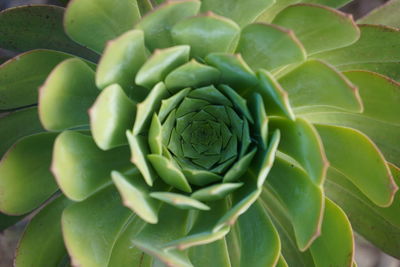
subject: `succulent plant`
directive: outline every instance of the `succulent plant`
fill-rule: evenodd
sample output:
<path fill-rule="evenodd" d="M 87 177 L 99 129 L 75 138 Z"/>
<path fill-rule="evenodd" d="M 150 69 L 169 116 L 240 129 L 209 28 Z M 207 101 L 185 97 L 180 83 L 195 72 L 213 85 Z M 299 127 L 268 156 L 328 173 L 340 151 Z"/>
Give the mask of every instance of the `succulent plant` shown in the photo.
<path fill-rule="evenodd" d="M 354 230 L 389 254 L 400 258 L 400 198 L 395 195 L 400 178 L 400 33 L 400 19 L 393 10 L 400 2 L 396 1 L 362 19 L 363 23 L 383 23 L 388 25 L 356 24 L 351 16 L 335 10 L 350 1 L 306 0 L 204 0 L 158 1 L 138 0 L 71 0 L 66 8 L 42 5 L 11 8 L 0 13 L 0 47 L 22 53 L 0 65 L 0 109 L 8 113 L 0 117 L 0 222 L 3 229 L 30 214 L 34 214 L 21 239 L 16 253 L 15 266 L 244 266 L 354 266 Z"/>

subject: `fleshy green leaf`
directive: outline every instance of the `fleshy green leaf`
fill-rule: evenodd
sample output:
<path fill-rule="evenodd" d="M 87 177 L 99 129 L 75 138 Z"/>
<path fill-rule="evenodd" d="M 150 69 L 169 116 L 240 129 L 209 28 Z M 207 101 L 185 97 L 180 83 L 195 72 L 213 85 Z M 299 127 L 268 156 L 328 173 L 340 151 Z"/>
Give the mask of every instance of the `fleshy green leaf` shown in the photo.
<path fill-rule="evenodd" d="M 210 104 L 211 103 L 205 100 L 195 98 L 185 97 L 184 99 L 177 110 L 175 117 L 180 117 L 190 113 L 193 112 L 197 111 Z M 211 98 L 215 101 L 216 100 L 218 101 L 214 94 Z M 210 86 L 209 88 L 213 87 L 214 86 Z M 207 92 L 210 93 L 210 91 Z"/>
<path fill-rule="evenodd" d="M 75 58 L 73 59 L 68 59 L 59 64 L 49 75 L 44 85 L 40 88 L 39 103 L 39 113 L 40 119 L 44 127 L 48 130 L 62 130 L 73 127 L 76 127 L 89 124 L 88 110 L 99 93 L 95 85 L 93 70 L 81 60 Z"/>
<path fill-rule="evenodd" d="M 324 6 L 305 4 L 298 4 L 287 7 L 276 16 L 272 22 L 272 23 L 294 31 L 295 34 L 300 41 L 304 46 L 308 54 L 311 54 L 323 51 L 331 50 L 349 45 L 355 42 L 359 37 L 360 32 L 352 17 L 336 10 Z"/>
<path fill-rule="evenodd" d="M 147 157 L 160 177 L 162 178 L 164 182 L 172 186 L 185 192 L 191 192 L 192 190 L 187 180 L 180 169 L 169 160 L 163 156 L 154 154 L 149 154 Z"/>
<path fill-rule="evenodd" d="M 158 48 L 164 48 L 169 47 L 173 45 L 170 29 L 177 23 L 183 19 L 196 15 L 199 10 L 200 6 L 200 1 L 196 0 L 184 0 L 182 1 L 172 1 L 158 7 L 154 10 L 146 15 L 136 26 L 137 29 L 141 29 L 145 34 L 145 41 L 146 45 L 150 50 L 154 50 Z"/>
<path fill-rule="evenodd" d="M 245 89 L 251 88 L 255 86 L 258 82 L 255 74 L 243 59 L 240 54 L 234 54 L 236 55 L 221 53 L 212 53 L 206 56 L 205 61 L 209 64 L 220 70 L 221 74 L 220 80 L 222 84 L 226 84 L 238 91 L 240 93 L 245 91 Z"/>
<path fill-rule="evenodd" d="M 184 209 L 191 209 L 206 210 L 210 210 L 210 207 L 199 201 L 194 198 L 189 197 L 181 194 L 166 192 L 152 192 L 151 194 L 150 192 L 150 197 L 157 199 L 173 206 L 177 208 Z"/>
<path fill-rule="evenodd" d="M 352 1 L 353 0 L 279 0 L 275 2 L 273 6 L 269 8 L 257 18 L 257 21 L 266 22 L 271 22 L 276 15 L 284 9 L 289 6 L 300 2 L 315 4 L 319 4 L 322 5 L 336 8 L 341 7 L 348 3 Z"/>
<path fill-rule="evenodd" d="M 260 24 L 251 24 L 242 29 L 239 43 L 236 51 L 242 55 L 244 59 L 250 66 L 254 70 L 262 68 L 270 71 L 289 64 L 303 62 L 306 58 L 306 53 L 304 48 L 302 45 L 292 32 L 277 26 L 264 24 L 258 23 Z"/>
<path fill-rule="evenodd" d="M 279 258 L 279 259 L 275 267 L 288 267 L 287 261 L 286 263 L 284 256 L 283 258 L 282 254 Z"/>
<path fill-rule="evenodd" d="M 335 8 L 343 7 L 343 6 L 352 1 L 353 0 L 302 0 L 302 2 L 314 4 L 318 4 L 327 6 Z"/>
<path fill-rule="evenodd" d="M 0 132 L 0 157 L 19 139 L 25 136 L 37 133 L 43 132 L 44 130 L 39 120 L 38 115 L 38 110 L 36 106 L 29 108 L 13 112 L 0 118 L 0 125 L 1 123 Z"/>
<path fill-rule="evenodd" d="M 304 170 L 279 156 L 275 160 L 267 181 L 268 186 L 272 188 L 275 193 L 284 206 L 293 226 L 298 247 L 301 251 L 305 251 L 320 234 L 324 205 L 324 199 L 322 189 L 313 183 Z"/>
<path fill-rule="evenodd" d="M 21 215 L 31 211 L 39 206 L 54 193 L 58 188 L 50 171 L 50 165 L 51 161 L 53 144 L 57 134 L 49 133 L 39 133 L 41 134 L 32 135 L 21 139 L 5 154 L 0 163 L 0 210 L 5 213 L 15 215 Z"/>
<path fill-rule="evenodd" d="M 91 137 L 77 132 L 69 131 L 65 131 L 58 136 L 55 142 L 51 169 L 63 193 L 71 199 L 78 201 L 85 199 L 89 196 L 94 193 L 107 184 L 111 183 L 111 170 L 117 170 L 126 171 L 132 167 L 129 161 L 129 150 L 127 146 L 119 147 L 106 152 L 98 148 Z"/>
<path fill-rule="evenodd" d="M 400 165 L 400 148 L 397 141 L 400 140 L 400 117 L 396 115 L 400 112 L 398 100 L 400 97 L 400 84 L 383 76 L 371 72 L 363 71 L 351 71 L 344 74 L 358 87 L 360 95 L 363 100 L 364 110 L 363 114 L 356 114 L 341 112 L 331 112 L 308 114 L 305 116 L 307 120 L 316 123 L 338 125 L 358 129 L 372 139 L 382 152 L 387 160 L 397 165 Z"/>
<path fill-rule="evenodd" d="M 140 233 L 140 234 L 133 238 L 132 243 L 143 251 L 160 260 L 165 264 L 180 267 L 193 267 L 186 254 L 175 250 L 165 250 L 164 248 L 165 244 L 173 240 L 180 238 L 186 234 L 188 219 L 188 211 L 178 209 L 169 205 L 162 205 L 159 215 L 160 221 L 156 224 L 147 224 Z"/>
<path fill-rule="evenodd" d="M 142 229 L 146 222 L 144 221 L 138 216 L 133 215 L 127 223 L 124 229 L 120 233 L 118 237 L 113 246 L 111 255 L 107 266 L 110 267 L 133 266 L 150 267 L 153 261 L 152 257 L 146 254 L 138 248 L 132 246 L 132 238 L 136 236 Z"/>
<path fill-rule="evenodd" d="M 240 266 L 264 267 L 265 266 L 274 266 L 278 260 L 280 255 L 280 246 L 281 246 L 278 234 L 269 217 L 264 209 L 259 202 L 255 202 L 244 214 L 240 216 L 237 223 L 238 225 L 238 230 L 240 237 Z"/>
<path fill-rule="evenodd" d="M 155 179 L 158 177 L 155 172 L 153 168 L 147 158 L 146 155 L 150 154 L 150 151 L 147 138 L 141 135 L 135 135 L 128 131 L 126 133 L 130 148 L 131 152 L 131 162 L 136 165 L 136 166 L 140 171 L 144 179 L 149 186 L 152 186 Z"/>
<path fill-rule="evenodd" d="M 224 176 L 223 181 L 224 183 L 229 182 L 234 182 L 241 178 L 243 176 L 250 165 L 252 160 L 256 154 L 257 150 L 255 147 L 253 150 L 252 150 L 233 165 L 230 168 Z"/>
<path fill-rule="evenodd" d="M 357 21 L 360 23 L 376 24 L 380 24 L 393 27 L 400 28 L 400 19 L 398 15 L 398 11 L 400 8 L 400 1 L 398 0 L 393 0 L 389 1 L 383 5 L 379 6 L 379 7 Z"/>
<path fill-rule="evenodd" d="M 133 172 L 129 174 L 125 175 L 116 171 L 112 171 L 112 179 L 118 190 L 121 196 L 124 205 L 129 208 L 144 220 L 149 223 L 153 224 L 158 222 L 157 211 L 161 203 L 153 199 L 149 195 L 150 191 L 148 186 L 144 182 L 143 177 L 137 172 Z"/>
<path fill-rule="evenodd" d="M 129 219 L 132 215 L 131 211 L 120 204 L 121 200 L 117 191 L 112 187 L 108 187 L 82 202 L 72 204 L 63 212 L 62 219 L 62 231 L 66 247 L 71 258 L 72 265 L 79 266 L 106 266 L 112 251 L 113 245 Z"/>
<path fill-rule="evenodd" d="M 220 184 L 217 184 L 202 188 L 192 193 L 191 197 L 198 200 L 205 201 L 212 201 L 222 199 L 226 197 L 229 194 L 237 189 L 243 185 L 243 183 L 224 183 Z"/>
<path fill-rule="evenodd" d="M 108 42 L 96 71 L 96 85 L 102 89 L 112 84 L 116 83 L 120 85 L 130 97 L 137 101 L 142 99 L 147 94 L 147 90 L 134 85 L 134 78 L 141 66 L 143 65 L 147 58 L 143 32 L 139 30 L 133 30 L 125 33 L 119 37 L 109 42 Z"/>
<path fill-rule="evenodd" d="M 270 73 L 264 70 L 260 70 L 258 73 L 259 83 L 258 87 L 255 88 L 255 91 L 261 95 L 264 101 L 266 110 L 268 114 L 275 115 L 283 115 L 293 120 L 295 119 L 295 116 L 290 105 L 288 95 L 275 79 Z"/>
<path fill-rule="evenodd" d="M 187 95 L 190 91 L 190 87 L 185 89 L 181 90 L 169 98 L 161 100 L 161 106 L 159 110 L 158 114 L 160 121 L 164 123 L 165 122 L 165 118 L 171 116 L 171 111 L 173 111 L 182 101 Z"/>
<path fill-rule="evenodd" d="M 222 229 L 215 230 L 214 227 L 221 215 L 225 213 L 227 208 L 226 200 L 223 200 L 215 202 L 210 202 L 209 204 L 211 208 L 209 211 L 202 211 L 198 212 L 193 225 L 189 232 L 185 237 L 175 240 L 164 245 L 166 249 L 170 249 L 175 248 L 182 250 L 195 246 L 200 245 L 211 243 L 224 237 L 229 231 L 229 226 L 220 228 Z"/>
<path fill-rule="evenodd" d="M 191 61 L 181 66 L 174 70 L 166 77 L 165 82 L 166 86 L 170 91 L 174 92 L 178 89 L 189 87 L 195 88 L 205 86 L 209 84 L 215 84 L 219 81 L 220 73 L 217 69 L 210 66 L 199 63 L 193 59 Z"/>
<path fill-rule="evenodd" d="M 360 28 L 361 32 L 361 36 L 359 40 L 353 44 L 349 46 L 335 50 L 314 55 L 314 56 L 332 64 L 340 70 L 367 70 L 377 72 L 390 77 L 395 80 L 400 81 L 400 37 L 400 30 L 393 28 L 376 25 L 361 25 Z"/>
<path fill-rule="evenodd" d="M 136 0 L 88 0 L 84 1 L 74 0 L 69 3 L 65 13 L 64 20 L 65 29 L 68 35 L 77 42 L 90 48 L 97 52 L 101 53 L 103 50 L 106 42 L 133 28 L 134 24 L 140 19 L 140 14 Z"/>
<path fill-rule="evenodd" d="M 249 106 L 251 113 L 254 118 L 255 121 L 253 135 L 256 139 L 258 141 L 258 145 L 263 149 L 267 149 L 268 133 L 268 120 L 269 120 L 266 112 L 263 100 L 260 94 L 256 93 L 254 93 L 251 97 L 249 101 Z"/>
<path fill-rule="evenodd" d="M 203 170 L 191 169 L 187 168 L 183 168 L 182 171 L 185 176 L 190 183 L 196 185 L 200 186 L 204 186 L 208 184 L 222 180 L 222 177 L 216 174 L 209 171 Z"/>
<path fill-rule="evenodd" d="M 171 33 L 174 43 L 183 45 L 184 44 L 188 44 L 191 48 L 191 57 L 197 57 L 204 58 L 207 54 L 215 52 L 232 52 L 235 50 L 240 30 L 239 26 L 234 22 L 224 17 L 218 16 L 212 13 L 208 13 L 205 15 L 197 16 L 185 19 L 179 22 L 172 28 Z"/>
<path fill-rule="evenodd" d="M 342 109 L 355 112 L 361 112 L 363 107 L 358 90 L 344 75 L 338 72 L 333 68 L 323 62 L 316 60 L 309 60 L 279 79 L 279 82 L 289 95 L 290 103 L 295 110 L 295 113 L 324 111 L 332 109 Z"/>
<path fill-rule="evenodd" d="M 63 210 L 71 204 L 69 200 L 63 196 L 59 196 L 39 212 L 29 223 L 21 239 L 16 252 L 15 263 L 16 266 L 26 267 L 34 265 L 35 266 L 44 266 L 48 265 L 55 266 L 59 266 L 62 262 L 67 253 L 65 248 L 61 230 L 61 217 Z"/>
<path fill-rule="evenodd" d="M 186 45 L 182 45 L 180 46 L 176 46 L 160 50 L 156 50 L 153 54 L 139 70 L 135 79 L 136 83 L 150 89 L 154 86 L 159 82 L 164 80 L 169 73 L 176 68 L 185 63 L 189 60 L 189 55 L 190 47 Z"/>
<path fill-rule="evenodd" d="M 0 36 L 3 36 L 0 41 L 0 47 L 21 52 L 37 49 L 49 49 L 61 51 L 83 57 L 94 62 L 99 58 L 97 54 L 73 42 L 64 32 L 63 22 L 64 8 L 47 5 L 29 5 L 4 10 L 0 14 Z"/>
<path fill-rule="evenodd" d="M 162 131 L 161 133 L 162 127 L 160 121 L 158 118 L 157 114 L 154 114 L 152 120 L 149 132 L 149 137 L 148 135 L 149 141 L 150 151 L 155 154 L 157 154 L 161 155 L 162 153 Z"/>
<path fill-rule="evenodd" d="M 160 82 L 151 90 L 149 94 L 143 102 L 137 104 L 137 109 L 136 118 L 133 130 L 134 135 L 142 134 L 148 131 L 154 111 L 155 112 L 160 108 L 162 99 L 167 98 L 169 94 L 164 84 Z"/>
<path fill-rule="evenodd" d="M 231 264 L 228 253 L 226 240 L 223 238 L 208 244 L 192 247 L 189 251 L 189 257 L 194 266 L 220 267 L 231 267 Z"/>
<path fill-rule="evenodd" d="M 231 88 L 230 87 L 225 85 L 221 85 L 220 88 L 223 93 L 230 99 L 236 109 L 252 124 L 254 123 L 252 116 L 249 110 L 247 105 L 247 101 Z"/>
<path fill-rule="evenodd" d="M 396 115 L 400 113 L 400 105 L 398 105 L 398 99 L 400 99 L 400 84 L 393 81 L 384 76 L 378 75 L 379 74 L 363 71 L 353 71 L 344 73 L 346 77 L 360 88 L 360 94 L 363 100 L 364 108 L 363 116 L 367 116 L 373 119 L 381 121 L 386 121 L 396 125 L 400 125 L 400 117 Z"/>
<path fill-rule="evenodd" d="M 305 169 L 314 183 L 318 185 L 322 184 L 324 180 L 327 168 L 329 164 L 326 157 L 322 142 L 315 128 L 305 120 L 299 118 L 294 122 L 283 118 L 275 117 L 270 120 L 270 129 L 280 129 L 281 135 L 281 140 L 279 144 L 279 150 L 298 161 Z"/>
<path fill-rule="evenodd" d="M 259 150 L 259 155 L 257 155 L 254 165 L 257 170 L 258 168 L 257 184 L 257 188 L 261 188 L 265 181 L 269 173 L 275 159 L 276 154 L 277 150 L 281 137 L 280 130 L 275 130 L 271 138 L 268 149 L 266 150 Z"/>
<path fill-rule="evenodd" d="M 276 1 L 272 0 L 253 0 L 242 2 L 244 1 L 232 0 L 219 1 L 211 0 L 202 0 L 201 12 L 211 11 L 219 15 L 230 18 L 240 25 L 242 26 L 252 22 L 265 10 L 266 10 Z"/>
<path fill-rule="evenodd" d="M 350 128 L 322 125 L 317 125 L 316 127 L 324 145 L 328 159 L 332 167 L 336 169 L 348 178 L 353 183 L 369 198 L 378 206 L 387 207 L 392 203 L 394 195 L 398 188 L 395 183 L 389 169 L 383 156 L 373 142 L 366 136 L 360 132 Z"/>
<path fill-rule="evenodd" d="M 325 184 L 326 194 L 333 200 L 343 209 L 349 218 L 353 229 L 359 233 L 385 252 L 395 257 L 400 258 L 400 216 L 399 218 L 400 201 L 399 194 L 397 194 L 393 203 L 390 207 L 383 208 L 377 206 L 372 202 L 345 177 L 340 173 L 333 169 L 329 169 L 328 178 Z M 398 184 L 400 181 L 400 170 L 392 165 L 392 172 Z"/>
<path fill-rule="evenodd" d="M 212 104 L 232 107 L 232 103 L 231 102 L 228 98 L 212 85 L 204 87 L 203 87 L 192 91 L 189 96 L 196 99 L 200 99 L 206 101 L 207 101 Z M 192 110 L 190 111 L 194 111 L 196 110 Z"/>
<path fill-rule="evenodd" d="M 228 211 L 221 217 L 219 219 L 213 230 L 215 232 L 225 228 L 232 225 L 237 221 L 238 217 L 247 211 L 250 207 L 257 199 L 261 193 L 261 188 L 257 188 L 257 176 L 249 170 L 247 176 L 246 183 L 241 187 L 235 191 L 231 194 L 232 198 L 232 204 Z"/>
<path fill-rule="evenodd" d="M 48 50 L 35 50 L 17 56 L 0 66 L 0 110 L 11 109 L 31 105 L 37 103 L 38 93 L 38 89 L 44 82 L 47 76 L 56 65 L 62 61 L 70 57 L 70 55 L 59 52 Z"/>
<path fill-rule="evenodd" d="M 91 131 L 94 139 L 96 143 L 101 149 L 106 150 L 122 145 L 128 144 L 126 137 L 126 130 L 131 129 L 135 120 L 136 108 L 136 103 L 130 100 L 125 94 L 121 87 L 117 84 L 112 84 L 102 91 L 89 111 Z"/>
<path fill-rule="evenodd" d="M 262 196 L 259 198 L 264 208 L 267 212 L 274 224 L 276 230 L 278 231 L 281 243 L 281 252 L 284 257 L 287 264 L 283 266 L 293 266 L 306 267 L 313 266 L 314 262 L 309 251 L 309 250 L 302 252 L 297 247 L 295 234 L 292 225 L 290 218 L 287 214 L 286 208 L 283 206 L 281 201 L 277 198 L 276 194 L 271 191 L 270 187 L 266 184 L 263 188 Z M 279 265 L 280 263 L 283 261 L 279 261 Z"/>
<path fill-rule="evenodd" d="M 325 204 L 324 215 L 321 232 L 321 236 L 317 238 L 311 246 L 310 251 L 313 257 L 316 267 L 343 266 L 351 266 L 354 258 L 354 241 L 353 232 L 350 223 L 345 214 L 338 206 L 328 199 L 325 199 Z"/>

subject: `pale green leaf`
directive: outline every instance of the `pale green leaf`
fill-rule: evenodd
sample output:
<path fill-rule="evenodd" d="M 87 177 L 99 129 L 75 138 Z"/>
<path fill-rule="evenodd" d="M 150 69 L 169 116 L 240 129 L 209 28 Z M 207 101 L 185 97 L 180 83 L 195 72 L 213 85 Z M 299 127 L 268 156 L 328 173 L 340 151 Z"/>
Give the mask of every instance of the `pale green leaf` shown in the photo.
<path fill-rule="evenodd" d="M 400 96 L 400 84 L 396 82 L 378 74 L 366 71 L 351 71 L 344 74 L 359 88 L 359 92 L 364 104 L 364 112 L 361 114 L 357 114 L 341 112 L 331 112 L 308 114 L 305 116 L 307 120 L 314 123 L 338 125 L 357 129 L 365 134 L 372 139 L 382 152 L 387 160 L 397 165 L 400 165 L 400 148 L 397 141 L 400 140 L 400 117 L 396 115 L 400 112 L 398 103 Z"/>
<path fill-rule="evenodd" d="M 264 101 L 265 107 L 267 114 L 272 115 L 282 115 L 294 120 L 295 116 L 289 101 L 288 93 L 284 90 L 274 77 L 269 72 L 264 70 L 260 70 L 257 74 L 259 81 L 259 83 L 255 90 L 256 93 L 260 94 Z"/>
<path fill-rule="evenodd" d="M 344 47 L 353 43 L 359 38 L 360 32 L 352 17 L 334 9 L 318 5 L 302 4 L 297 4 L 288 7 L 283 10 L 273 19 L 272 23 L 294 31 L 295 34 L 300 41 L 304 46 L 308 54 L 311 54 L 323 51 L 332 50 L 340 47 Z"/>
<path fill-rule="evenodd" d="M 235 50 L 240 31 L 239 25 L 227 18 L 218 16 L 212 13 L 208 13 L 206 14 L 185 19 L 177 23 L 171 30 L 171 35 L 175 44 L 181 44 L 179 45 L 188 44 L 191 48 L 190 53 L 192 57 L 198 57 L 203 58 L 211 53 L 218 52 L 232 52 Z"/>
<path fill-rule="evenodd" d="M 325 154 L 322 142 L 315 128 L 305 120 L 299 118 L 294 122 L 284 118 L 278 117 L 270 118 L 269 129 L 279 129 L 281 133 L 281 140 L 278 149 L 298 161 L 307 172 L 314 183 L 318 185 L 322 184 L 325 178 L 326 171 L 329 164 Z"/>
<path fill-rule="evenodd" d="M 94 141 L 90 136 L 71 131 L 65 131 L 57 137 L 54 146 L 53 158 L 51 168 L 52 172 L 56 178 L 58 184 L 65 195 L 74 200 L 79 201 L 85 199 L 103 187 L 111 182 L 111 171 L 114 170 L 126 171 L 133 168 L 129 160 L 129 148 L 126 146 L 118 147 L 106 152 L 97 147 Z"/>
<path fill-rule="evenodd" d="M 221 184 L 217 184 L 202 188 L 192 193 L 191 197 L 198 200 L 203 201 L 212 201 L 222 199 L 243 185 L 243 183 L 223 183 Z"/>
<path fill-rule="evenodd" d="M 173 45 L 171 34 L 171 28 L 177 23 L 183 19 L 196 15 L 200 8 L 200 1 L 196 0 L 185 0 L 181 1 L 172 1 L 163 5 L 158 6 L 156 9 L 146 15 L 135 27 L 135 28 L 143 30 L 145 34 L 145 42 L 147 47 L 152 51 L 158 48 L 166 48 Z"/>
<path fill-rule="evenodd" d="M 91 132 L 96 143 L 101 149 L 106 150 L 122 145 L 128 144 L 128 141 L 126 137 L 126 130 L 131 129 L 133 126 L 136 112 L 136 103 L 130 100 L 118 84 L 114 84 L 109 86 L 102 91 L 89 111 Z"/>
<path fill-rule="evenodd" d="M 125 32 L 133 28 L 134 24 L 140 19 L 140 13 L 136 0 L 95 0 L 77 1 L 75 0 L 70 2 L 66 10 L 64 18 L 65 31 L 72 39 L 81 44 L 90 48 L 98 53 L 102 52 L 107 41 L 111 40 Z"/>
<path fill-rule="evenodd" d="M 120 85 L 130 97 L 137 101 L 142 100 L 149 91 L 134 84 L 135 76 L 140 68 L 145 62 L 147 58 L 146 49 L 144 43 L 144 36 L 142 31 L 138 30 L 133 30 L 125 33 L 112 41 L 108 42 L 97 68 L 96 75 L 96 84 L 101 90 L 108 86 L 115 83 Z"/>
<path fill-rule="evenodd" d="M 243 26 L 254 21 L 263 11 L 268 9 L 276 0 L 249 0 L 251 1 L 231 0 L 220 1 L 210 0 L 203 0 L 202 2 L 201 11 L 204 12 L 211 11 L 217 14 L 222 16 L 227 17 L 233 20 L 241 26 Z"/>
<path fill-rule="evenodd" d="M 84 201 L 72 204 L 63 212 L 62 219 L 62 230 L 65 244 L 71 259 L 72 266 L 102 267 L 106 267 L 112 251 L 113 246 L 129 219 L 133 215 L 130 210 L 121 205 L 121 200 L 118 193 L 112 186 L 106 188 Z"/>
<path fill-rule="evenodd" d="M 346 266 L 351 267 L 354 259 L 354 237 L 351 225 L 345 213 L 332 201 L 326 198 L 325 201 L 325 206 L 324 215 L 321 232 L 321 236 L 317 238 L 311 246 L 310 251 L 315 263 L 316 267 Z"/>
<path fill-rule="evenodd" d="M 342 74 L 338 72 L 332 67 L 321 61 L 317 60 L 309 60 L 304 63 L 279 79 L 281 85 L 289 95 L 290 102 L 296 114 L 301 113 L 325 111 L 335 109 L 340 109 L 355 112 L 361 112 L 363 108 L 362 102 L 359 95 L 358 89 Z"/>
<path fill-rule="evenodd" d="M 150 192 L 150 197 L 154 198 L 180 209 L 189 209 L 206 210 L 210 210 L 210 207 L 196 199 L 188 196 L 176 193 L 166 192 L 152 192 L 151 194 Z"/>
<path fill-rule="evenodd" d="M 240 53 L 253 70 L 257 70 L 262 68 L 270 71 L 289 64 L 300 63 L 306 59 L 306 51 L 295 35 L 291 32 L 278 26 L 258 23 L 259 24 L 251 24 L 243 28 L 241 34 L 238 46 L 236 52 Z"/>
<path fill-rule="evenodd" d="M 39 113 L 40 119 L 44 127 L 48 130 L 52 130 L 57 131 L 89 124 L 88 110 L 94 101 L 99 92 L 95 84 L 94 71 L 84 62 L 76 58 L 68 59 L 59 64 L 50 74 L 47 78 L 45 84 L 40 88 L 39 97 Z"/>
<path fill-rule="evenodd" d="M 170 72 L 181 65 L 186 63 L 189 59 L 190 46 L 184 45 L 176 46 L 160 50 L 156 50 L 153 54 L 145 63 L 139 70 L 134 81 L 138 84 L 150 89 L 158 83 L 158 82 L 163 81 Z"/>
<path fill-rule="evenodd" d="M 359 188 L 368 198 L 378 206 L 387 207 L 392 203 L 394 195 L 398 188 L 395 183 L 389 169 L 383 156 L 374 143 L 366 136 L 360 132 L 350 128 L 322 125 L 315 125 L 323 142 L 327 157 L 333 168 L 340 172 Z"/>
<path fill-rule="evenodd" d="M 150 154 L 146 156 L 160 177 L 166 183 L 176 188 L 185 192 L 191 192 L 192 190 L 187 180 L 181 170 L 172 162 L 166 158 L 160 155 Z"/>
<path fill-rule="evenodd" d="M 161 203 L 152 199 L 149 195 L 150 191 L 148 186 L 146 185 L 142 176 L 136 171 L 132 172 L 128 174 L 123 174 L 114 170 L 112 173 L 112 179 L 118 190 L 121 196 L 123 204 L 134 212 L 142 219 L 148 223 L 152 223 L 153 224 L 158 222 L 158 209 Z"/>
<path fill-rule="evenodd" d="M 192 87 L 193 88 L 205 86 L 211 84 L 215 84 L 219 82 L 220 78 L 220 71 L 213 67 L 199 63 L 193 59 L 191 61 L 181 66 L 174 70 L 166 77 L 165 82 L 166 86 L 170 91 L 174 92 L 180 89 L 188 87 Z"/>

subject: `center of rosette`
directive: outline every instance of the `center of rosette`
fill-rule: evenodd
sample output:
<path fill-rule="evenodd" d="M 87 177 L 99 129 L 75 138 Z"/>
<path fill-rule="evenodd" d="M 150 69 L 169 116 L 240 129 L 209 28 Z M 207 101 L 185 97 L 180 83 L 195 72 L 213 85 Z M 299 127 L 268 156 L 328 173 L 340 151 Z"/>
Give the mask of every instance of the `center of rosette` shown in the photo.
<path fill-rule="evenodd" d="M 254 155 L 254 144 L 252 147 L 251 127 L 253 123 L 250 113 L 244 100 L 231 88 L 225 85 L 216 86 L 212 85 L 198 88 L 187 88 L 180 90 L 168 98 L 163 99 L 159 109 L 154 112 L 149 131 L 148 141 L 151 153 L 148 158 L 158 175 L 166 182 L 184 191 L 189 191 L 190 185 L 204 185 L 223 180 L 226 173 L 239 161 L 249 154 Z M 181 177 L 181 183 L 175 183 L 176 177 Z"/>

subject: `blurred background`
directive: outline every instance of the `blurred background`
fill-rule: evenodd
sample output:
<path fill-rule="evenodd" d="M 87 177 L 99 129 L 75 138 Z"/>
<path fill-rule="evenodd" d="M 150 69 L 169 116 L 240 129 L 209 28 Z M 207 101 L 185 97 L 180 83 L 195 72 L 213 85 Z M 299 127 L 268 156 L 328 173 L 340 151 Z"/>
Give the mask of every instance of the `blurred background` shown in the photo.
<path fill-rule="evenodd" d="M 356 261 L 359 267 L 400 267 L 400 261 L 390 256 L 383 253 L 361 237 L 356 234 Z M 3 232 L 0 232 L 0 267 L 12 267 L 13 258 L 15 249 L 18 243 L 18 240 L 22 233 L 29 219 L 29 218 L 8 229 Z M 342 11 L 353 14 L 355 19 L 361 18 L 363 16 L 373 9 L 387 2 L 389 0 L 356 0 L 342 8 Z M 15 6 L 31 4 L 48 4 L 59 5 L 61 1 L 55 0 L 0 0 L 0 11 L 7 8 Z M 8 51 L 0 50 L 0 57 L 8 53 Z M 43 267 L 41 266 L 32 266 L 35 267 Z"/>

